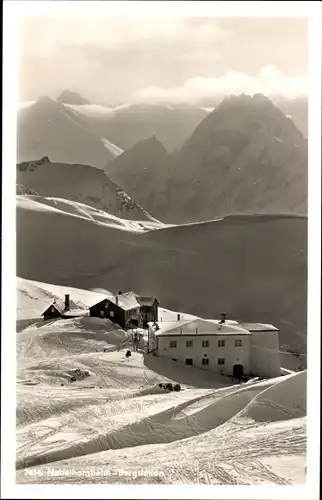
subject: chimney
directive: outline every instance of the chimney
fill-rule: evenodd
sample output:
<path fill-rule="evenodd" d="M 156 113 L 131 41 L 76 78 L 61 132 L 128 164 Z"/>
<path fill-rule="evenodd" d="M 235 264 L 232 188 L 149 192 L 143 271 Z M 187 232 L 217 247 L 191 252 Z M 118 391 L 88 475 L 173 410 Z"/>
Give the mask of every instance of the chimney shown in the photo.
<path fill-rule="evenodd" d="M 118 295 L 122 295 L 122 291 L 120 289 L 118 292 Z"/>
<path fill-rule="evenodd" d="M 181 326 L 180 330 L 180 334 L 182 334 L 183 333 L 182 328 Z"/>
<path fill-rule="evenodd" d="M 226 319 L 226 314 L 227 313 L 223 312 L 221 314 L 221 319 L 220 323 L 222 324 L 225 323 Z"/>
<path fill-rule="evenodd" d="M 117 294 L 115 298 L 116 300 L 116 304 L 117 306 L 119 302 L 119 298 Z"/>
<path fill-rule="evenodd" d="M 196 328 L 196 334 L 198 334 L 198 328 Z"/>
<path fill-rule="evenodd" d="M 177 321 L 180 321 L 181 316 L 180 315 L 178 312 L 177 317 Z"/>
<path fill-rule="evenodd" d="M 70 308 L 70 296 L 69 294 L 65 294 L 65 310 L 69 310 Z"/>

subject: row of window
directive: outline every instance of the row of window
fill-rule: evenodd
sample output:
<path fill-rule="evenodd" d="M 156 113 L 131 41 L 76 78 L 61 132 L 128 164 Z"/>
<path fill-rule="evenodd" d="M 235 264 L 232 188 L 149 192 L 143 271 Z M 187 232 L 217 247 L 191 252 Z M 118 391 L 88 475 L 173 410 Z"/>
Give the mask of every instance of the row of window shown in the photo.
<path fill-rule="evenodd" d="M 225 365 L 225 358 L 217 358 L 217 364 L 220 365 Z M 209 359 L 207 358 L 202 358 L 202 365 L 209 365 Z M 187 365 L 191 365 L 193 364 L 193 360 L 190 358 L 186 358 L 186 363 Z"/>
<path fill-rule="evenodd" d="M 109 315 L 110 317 L 114 317 L 114 311 L 109 311 Z M 105 316 L 104 310 L 101 310 L 100 312 L 100 316 L 103 317 Z"/>
<path fill-rule="evenodd" d="M 169 347 L 172 348 L 177 348 L 177 341 L 175 340 L 171 340 L 169 343 Z M 235 339 L 235 347 L 241 347 L 242 345 L 242 340 L 240 339 Z M 209 347 L 209 341 L 207 340 L 202 340 L 202 347 L 204 348 Z M 225 340 L 218 340 L 218 347 L 225 347 Z M 187 340 L 186 343 L 186 347 L 193 347 L 193 340 Z"/>

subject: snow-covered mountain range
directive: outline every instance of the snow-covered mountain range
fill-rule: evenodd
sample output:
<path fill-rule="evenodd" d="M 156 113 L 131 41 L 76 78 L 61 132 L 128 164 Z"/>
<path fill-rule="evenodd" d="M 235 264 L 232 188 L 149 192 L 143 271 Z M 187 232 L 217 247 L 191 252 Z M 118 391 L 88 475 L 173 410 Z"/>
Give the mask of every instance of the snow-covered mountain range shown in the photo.
<path fill-rule="evenodd" d="M 177 153 L 168 154 L 156 138 L 141 142 L 112 161 L 106 167 L 106 172 L 146 209 L 157 218 L 170 223 L 208 220 L 218 216 L 239 213 L 284 213 L 307 214 L 307 169 L 308 153 L 307 142 L 291 120 L 284 115 L 269 99 L 261 95 L 250 96 L 242 95 L 228 97 L 203 120 Z"/>

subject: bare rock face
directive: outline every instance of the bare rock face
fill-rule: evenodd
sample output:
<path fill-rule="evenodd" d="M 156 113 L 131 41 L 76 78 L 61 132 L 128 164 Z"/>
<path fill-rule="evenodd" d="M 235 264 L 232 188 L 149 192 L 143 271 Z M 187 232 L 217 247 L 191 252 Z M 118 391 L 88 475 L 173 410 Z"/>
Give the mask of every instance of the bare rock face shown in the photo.
<path fill-rule="evenodd" d="M 44 156 L 44 157 L 38 160 L 33 160 L 25 162 L 18 163 L 17 166 L 17 170 L 21 171 L 25 171 L 29 169 L 29 170 L 33 171 L 36 167 L 47 163 L 50 163 L 50 160 L 48 156 Z"/>
<path fill-rule="evenodd" d="M 17 184 L 16 187 L 16 194 L 19 195 L 33 195 L 37 196 L 38 194 L 37 192 L 21 184 Z"/>

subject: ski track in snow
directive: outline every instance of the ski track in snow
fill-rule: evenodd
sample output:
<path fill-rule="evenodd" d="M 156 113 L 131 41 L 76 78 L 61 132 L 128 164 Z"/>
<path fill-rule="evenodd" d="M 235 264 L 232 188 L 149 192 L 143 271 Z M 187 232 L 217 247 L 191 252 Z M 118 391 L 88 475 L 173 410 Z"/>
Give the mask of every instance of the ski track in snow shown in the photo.
<path fill-rule="evenodd" d="M 235 385 L 228 379 L 216 377 L 205 369 L 200 372 L 202 376 L 214 384 L 208 389 L 181 384 L 183 391 L 166 393 L 158 385 L 160 381 L 178 381 L 180 371 L 177 364 L 172 376 L 170 371 L 166 376 L 145 366 L 144 337 L 140 349 L 127 359 L 124 352 L 131 347 L 131 336 L 107 320 L 88 317 L 47 321 L 39 320 L 23 329 L 17 335 L 17 483 L 129 483 L 133 484 L 160 483 L 167 484 L 190 483 L 243 485 L 252 484 L 298 484 L 305 481 L 306 450 L 306 371 L 263 381 L 255 380 Z M 17 281 L 19 307 L 22 312 L 33 301 L 37 311 L 54 296 L 62 296 L 66 288 L 19 279 Z M 95 292 L 73 289 L 73 298 L 87 305 L 103 296 Z M 89 371 L 89 375 L 70 383 L 70 377 L 76 368 Z M 84 475 L 49 475 L 48 469 L 67 471 L 74 469 Z M 154 471 L 155 475 L 146 476 L 138 475 L 139 470 Z M 160 313 L 169 317 L 177 314 L 163 309 Z M 94 472 L 102 469 L 111 473 L 99 476 Z M 126 470 L 127 475 L 119 474 L 120 470 Z"/>

